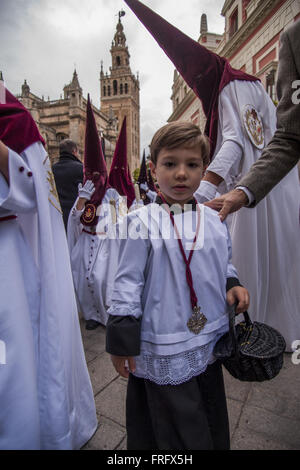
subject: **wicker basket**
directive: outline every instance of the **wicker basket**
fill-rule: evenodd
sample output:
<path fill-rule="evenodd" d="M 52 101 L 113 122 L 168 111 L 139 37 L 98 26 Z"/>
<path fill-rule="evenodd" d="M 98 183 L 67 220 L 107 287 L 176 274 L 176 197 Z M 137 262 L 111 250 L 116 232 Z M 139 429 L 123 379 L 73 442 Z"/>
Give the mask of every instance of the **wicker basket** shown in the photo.
<path fill-rule="evenodd" d="M 243 313 L 245 321 L 235 325 L 235 305 L 229 310 L 229 332 L 222 336 L 216 344 L 214 350 L 215 357 L 219 359 L 232 376 L 242 381 L 259 381 L 269 380 L 275 377 L 281 369 L 283 364 L 283 355 L 286 345 L 284 338 L 277 330 L 265 324 L 257 322 L 252 323 L 247 312 Z"/>

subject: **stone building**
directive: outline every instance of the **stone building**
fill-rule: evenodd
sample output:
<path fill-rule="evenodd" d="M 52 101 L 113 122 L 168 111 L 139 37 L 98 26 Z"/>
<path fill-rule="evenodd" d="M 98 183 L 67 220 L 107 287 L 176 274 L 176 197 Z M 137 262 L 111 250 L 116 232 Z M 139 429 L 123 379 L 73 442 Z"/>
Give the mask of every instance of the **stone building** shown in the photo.
<path fill-rule="evenodd" d="M 46 100 L 35 95 L 31 92 L 26 80 L 22 86 L 22 93 L 18 98 L 31 113 L 46 143 L 46 147 L 52 162 L 56 161 L 59 155 L 59 144 L 63 139 L 68 138 L 73 140 L 77 143 L 82 159 L 84 154 L 84 147 L 87 99 L 83 97 L 76 70 L 74 70 L 72 81 L 63 88 L 64 95 L 60 99 L 54 100 Z M 108 134 L 113 124 L 108 116 L 92 105 L 97 127 L 99 131 L 99 136 L 105 137 L 105 151 L 107 162 L 110 163 L 115 146 L 116 130 L 113 135 Z"/>
<path fill-rule="evenodd" d="M 139 81 L 131 73 L 129 63 L 129 53 L 119 14 L 119 19 L 111 50 L 112 60 L 111 75 L 104 75 L 102 67 L 100 72 L 101 92 L 101 105 L 99 109 L 92 103 L 95 119 L 99 134 L 104 140 L 106 162 L 109 170 L 111 163 L 117 138 L 121 127 L 123 117 L 127 114 L 127 133 L 128 139 L 127 152 L 129 165 L 131 173 L 140 165 L 139 149 L 140 145 L 139 102 Z M 22 91 L 18 98 L 31 113 L 46 143 L 46 147 L 52 163 L 56 161 L 59 155 L 59 143 L 66 138 L 74 140 L 78 145 L 81 157 L 83 160 L 84 150 L 87 99 L 84 95 L 75 69 L 71 82 L 63 87 L 63 94 L 58 100 L 50 100 L 33 94 L 26 80 L 22 86 Z"/>
<path fill-rule="evenodd" d="M 127 153 L 129 165 L 132 170 L 140 166 L 140 116 L 139 93 L 139 79 L 132 74 L 130 67 L 130 56 L 126 42 L 126 38 L 121 21 L 120 13 L 119 19 L 113 41 L 110 49 L 112 62 L 110 69 L 110 74 L 103 72 L 103 66 L 101 65 L 100 79 L 101 93 L 101 111 L 107 115 L 116 117 L 119 127 L 120 127 L 125 116 L 127 124 Z"/>
<path fill-rule="evenodd" d="M 225 18 L 225 32 L 221 35 L 208 32 L 206 14 L 202 14 L 201 21 L 199 43 L 220 55 L 226 57 L 234 68 L 239 69 L 258 77 L 275 103 L 277 99 L 275 86 L 278 63 L 279 39 L 281 32 L 300 17 L 300 0 L 225 0 L 221 13 Z M 167 121 L 182 120 L 189 120 L 197 124 L 203 131 L 205 124 L 205 117 L 199 100 L 175 69 L 172 93 L 173 112 Z"/>

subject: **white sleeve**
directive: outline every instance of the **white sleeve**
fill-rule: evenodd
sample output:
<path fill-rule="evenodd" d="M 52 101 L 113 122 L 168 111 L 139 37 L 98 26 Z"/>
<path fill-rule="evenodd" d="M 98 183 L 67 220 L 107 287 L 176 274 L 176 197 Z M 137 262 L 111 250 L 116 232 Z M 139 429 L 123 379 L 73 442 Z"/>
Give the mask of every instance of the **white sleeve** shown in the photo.
<path fill-rule="evenodd" d="M 9 185 L 0 172 L 1 179 L 0 184 L 0 205 L 2 208 L 15 213 L 26 213 L 35 211 L 36 207 L 36 197 L 32 172 L 28 165 L 21 156 L 9 148 L 9 155 L 8 159 L 9 169 Z"/>
<path fill-rule="evenodd" d="M 228 84 L 221 92 L 219 96 L 219 107 L 218 112 L 219 116 L 218 125 L 218 140 L 220 146 L 207 170 L 215 173 L 222 177 L 223 181 L 218 187 L 218 191 L 221 193 L 227 192 L 233 188 L 240 176 L 243 160 L 245 144 L 245 138 L 238 97 L 237 96 L 236 83 L 235 81 Z"/>
<path fill-rule="evenodd" d="M 209 182 L 204 180 L 205 181 L 201 181 L 200 185 L 194 195 L 196 199 L 199 203 L 203 203 L 210 200 L 214 199 L 215 196 L 217 191 L 217 186 Z"/>
<path fill-rule="evenodd" d="M 125 218 L 119 227 L 121 231 L 120 235 L 119 256 L 119 260 L 118 269 L 115 278 L 110 307 L 108 311 L 109 315 L 132 316 L 139 318 L 142 314 L 142 305 L 141 301 L 145 282 L 145 276 L 144 274 L 147 263 L 150 246 L 149 239 L 135 235 L 139 233 L 139 229 L 146 230 L 140 219 L 133 214 Z"/>
<path fill-rule="evenodd" d="M 67 237 L 69 249 L 70 253 L 71 253 L 82 231 L 82 225 L 80 221 L 80 218 L 84 210 L 85 209 L 79 210 L 76 209 L 76 205 L 78 200 L 78 198 L 77 198 L 69 214 L 67 228 Z"/>
<path fill-rule="evenodd" d="M 227 239 L 228 255 L 228 259 L 227 272 L 226 277 L 229 278 L 238 278 L 238 274 L 236 269 L 233 265 L 231 261 L 232 257 L 232 244 L 230 234 L 226 221 L 224 221 L 223 224 L 225 224 L 227 229 Z"/>
<path fill-rule="evenodd" d="M 223 178 L 225 187 L 224 190 L 229 191 L 235 184 L 238 177 L 240 173 L 241 164 L 241 160 L 243 155 L 243 151 L 240 145 L 232 140 L 227 140 L 223 142 L 223 143 L 219 151 L 215 157 L 212 162 L 208 167 L 207 170 L 217 174 L 218 175 Z M 222 193 L 222 182 L 220 188 Z"/>

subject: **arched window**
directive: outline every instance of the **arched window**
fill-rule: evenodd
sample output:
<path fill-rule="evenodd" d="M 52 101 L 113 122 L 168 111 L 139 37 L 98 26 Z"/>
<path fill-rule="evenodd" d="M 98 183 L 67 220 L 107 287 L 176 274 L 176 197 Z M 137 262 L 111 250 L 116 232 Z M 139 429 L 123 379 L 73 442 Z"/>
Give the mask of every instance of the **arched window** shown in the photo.
<path fill-rule="evenodd" d="M 121 60 L 120 56 L 117 56 L 116 59 L 116 65 L 119 66 L 121 65 Z"/>
<path fill-rule="evenodd" d="M 63 133 L 59 133 L 56 135 L 56 139 L 59 144 L 62 140 L 69 138 L 68 137 L 68 135 Z M 43 137 L 45 137 L 44 134 Z M 44 139 L 47 140 L 47 138 Z"/>
<path fill-rule="evenodd" d="M 123 85 L 121 82 L 120 87 L 120 94 L 123 94 Z"/>
<path fill-rule="evenodd" d="M 108 90 L 108 96 L 112 95 L 111 94 L 111 88 L 109 84 L 107 88 L 108 88 L 107 92 Z"/>
<path fill-rule="evenodd" d="M 117 95 L 118 91 L 118 85 L 117 80 L 114 80 L 113 83 L 113 94 L 116 95 Z"/>
<path fill-rule="evenodd" d="M 106 96 L 106 86 L 103 86 L 103 96 Z"/>
<path fill-rule="evenodd" d="M 125 94 L 129 93 L 128 92 L 128 85 L 129 84 L 125 83 Z"/>

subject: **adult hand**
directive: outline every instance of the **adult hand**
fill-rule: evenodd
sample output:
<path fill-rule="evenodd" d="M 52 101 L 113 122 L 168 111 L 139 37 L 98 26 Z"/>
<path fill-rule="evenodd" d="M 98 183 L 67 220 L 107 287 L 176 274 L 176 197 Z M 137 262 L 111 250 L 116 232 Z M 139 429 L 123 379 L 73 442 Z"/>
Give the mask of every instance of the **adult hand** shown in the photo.
<path fill-rule="evenodd" d="M 91 180 L 87 180 L 83 186 L 81 183 L 79 183 L 78 188 L 78 197 L 83 199 L 90 200 L 95 190 L 95 188 L 94 184 Z"/>
<path fill-rule="evenodd" d="M 246 194 L 243 190 L 235 189 L 221 196 L 203 204 L 215 210 L 219 211 L 219 215 L 222 222 L 224 221 L 229 214 L 238 210 L 242 207 L 248 204 L 248 198 Z"/>

